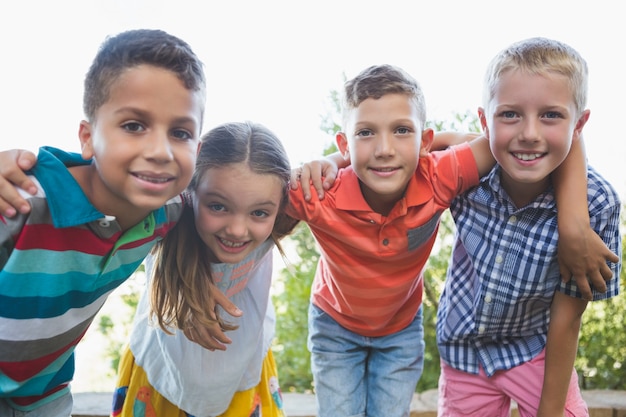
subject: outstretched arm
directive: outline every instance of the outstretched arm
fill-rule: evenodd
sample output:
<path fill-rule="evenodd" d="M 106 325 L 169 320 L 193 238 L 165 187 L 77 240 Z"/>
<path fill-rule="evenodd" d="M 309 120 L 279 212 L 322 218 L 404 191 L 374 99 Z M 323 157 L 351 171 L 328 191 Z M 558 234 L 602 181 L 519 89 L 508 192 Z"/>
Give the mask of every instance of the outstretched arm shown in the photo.
<path fill-rule="evenodd" d="M 31 168 L 35 165 L 37 157 L 32 152 L 25 150 L 0 151 L 0 212 L 8 217 L 12 217 L 18 212 L 25 214 L 30 211 L 30 206 L 27 201 L 20 196 L 15 187 L 18 186 L 29 193 L 34 195 L 37 191 L 34 183 L 23 172 Z"/>
<path fill-rule="evenodd" d="M 569 154 L 565 160 L 553 173 L 552 177 L 555 190 L 559 236 L 558 251 L 559 266 L 562 278 L 565 282 L 573 278 L 586 300 L 592 300 L 591 283 L 596 290 L 602 292 L 606 291 L 606 281 L 612 278 L 613 274 L 606 261 L 615 263 L 619 261 L 619 257 L 610 250 L 590 225 L 587 196 L 587 168 L 583 142 L 581 137 L 574 140 Z"/>

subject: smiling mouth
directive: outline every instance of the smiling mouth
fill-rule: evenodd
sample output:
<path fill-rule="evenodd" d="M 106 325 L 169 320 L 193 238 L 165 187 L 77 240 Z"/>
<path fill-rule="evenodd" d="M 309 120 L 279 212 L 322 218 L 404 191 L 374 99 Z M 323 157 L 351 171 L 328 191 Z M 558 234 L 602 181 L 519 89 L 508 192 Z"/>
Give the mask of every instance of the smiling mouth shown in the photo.
<path fill-rule="evenodd" d="M 165 177 L 159 178 L 161 177 L 156 177 L 146 176 L 138 174 L 133 174 L 135 177 L 141 180 L 152 183 L 159 184 L 165 183 L 170 181 L 173 179 L 170 177 Z"/>
<path fill-rule="evenodd" d="M 517 159 L 524 161 L 531 161 L 539 158 L 543 156 L 545 154 L 541 153 L 530 153 L 532 154 L 526 153 L 513 153 L 513 156 Z"/>
<path fill-rule="evenodd" d="M 239 248 L 244 246 L 248 243 L 246 242 L 235 242 L 218 237 L 218 240 L 225 246 L 232 248 Z"/>

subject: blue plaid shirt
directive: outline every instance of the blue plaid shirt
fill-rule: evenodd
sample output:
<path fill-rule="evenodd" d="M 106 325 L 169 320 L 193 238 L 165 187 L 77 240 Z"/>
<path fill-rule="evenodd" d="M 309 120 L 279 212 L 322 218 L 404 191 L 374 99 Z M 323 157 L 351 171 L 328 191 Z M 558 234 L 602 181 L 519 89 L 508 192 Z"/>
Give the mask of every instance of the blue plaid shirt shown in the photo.
<path fill-rule="evenodd" d="M 437 317 L 437 341 L 441 357 L 446 363 L 459 370 L 477 375 L 480 363 L 489 377 L 498 370 L 509 369 L 532 359 L 545 347 L 549 322 L 550 303 L 556 290 L 573 297 L 582 297 L 573 279 L 567 283 L 561 282 L 557 256 L 557 243 L 558 239 L 556 203 L 552 189 L 548 190 L 527 206 L 517 209 L 500 185 L 500 167 L 496 166 L 476 187 L 458 197 L 450 208 L 456 224 L 456 233 L 452 256 L 440 302 Z M 593 168 L 588 169 L 588 197 L 591 226 L 614 253 L 621 254 L 621 241 L 619 226 L 621 204 L 615 190 Z M 614 276 L 607 284 L 607 293 L 593 292 L 594 301 L 618 295 L 620 264 L 610 264 Z"/>

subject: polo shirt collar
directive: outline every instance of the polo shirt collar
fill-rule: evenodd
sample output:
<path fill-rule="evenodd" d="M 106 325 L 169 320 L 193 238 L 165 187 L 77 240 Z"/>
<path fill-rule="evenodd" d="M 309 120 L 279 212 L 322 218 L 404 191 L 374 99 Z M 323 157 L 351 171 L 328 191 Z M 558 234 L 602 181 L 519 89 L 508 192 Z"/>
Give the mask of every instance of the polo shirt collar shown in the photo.
<path fill-rule="evenodd" d="M 335 192 L 336 206 L 339 209 L 349 211 L 365 211 L 372 212 L 371 208 L 362 195 L 360 183 L 358 178 L 351 165 L 340 171 L 340 181 Z M 432 185 L 422 176 L 419 170 L 411 178 L 405 193 L 405 199 L 407 207 L 418 206 L 423 204 L 429 200 L 432 195 Z"/>
<path fill-rule="evenodd" d="M 502 186 L 501 181 L 502 167 L 497 163 L 490 172 L 480 180 L 481 186 L 491 190 L 499 198 L 514 207 L 514 204 L 506 191 Z M 553 186 L 551 186 L 526 207 L 520 207 L 516 209 L 537 208 L 549 209 L 556 211 L 556 199 L 555 199 Z"/>
<path fill-rule="evenodd" d="M 72 166 L 89 165 L 92 160 L 85 160 L 77 153 L 69 153 L 53 147 L 40 147 L 37 163 L 29 172 L 35 176 L 41 185 L 45 193 L 53 224 L 56 227 L 70 227 L 101 219 L 106 217 L 92 205 L 77 182 L 67 169 Z"/>

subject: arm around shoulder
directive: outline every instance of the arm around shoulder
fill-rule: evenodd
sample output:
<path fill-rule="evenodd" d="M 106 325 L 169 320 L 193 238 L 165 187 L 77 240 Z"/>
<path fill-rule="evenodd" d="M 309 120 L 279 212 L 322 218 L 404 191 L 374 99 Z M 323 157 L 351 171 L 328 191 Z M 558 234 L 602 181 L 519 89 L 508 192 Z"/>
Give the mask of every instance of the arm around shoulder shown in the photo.
<path fill-rule="evenodd" d="M 566 160 L 552 173 L 557 207 L 557 217 L 559 234 L 558 255 L 560 269 L 563 280 L 575 279 L 585 299 L 590 300 L 592 296 L 590 282 L 596 290 L 602 292 L 606 291 L 606 281 L 612 277 L 612 273 L 606 262 L 618 262 L 619 257 L 610 250 L 596 232 L 591 228 L 589 216 L 589 207 L 587 195 L 587 168 L 586 159 L 582 137 L 578 137 L 572 142 L 572 146 Z"/>

